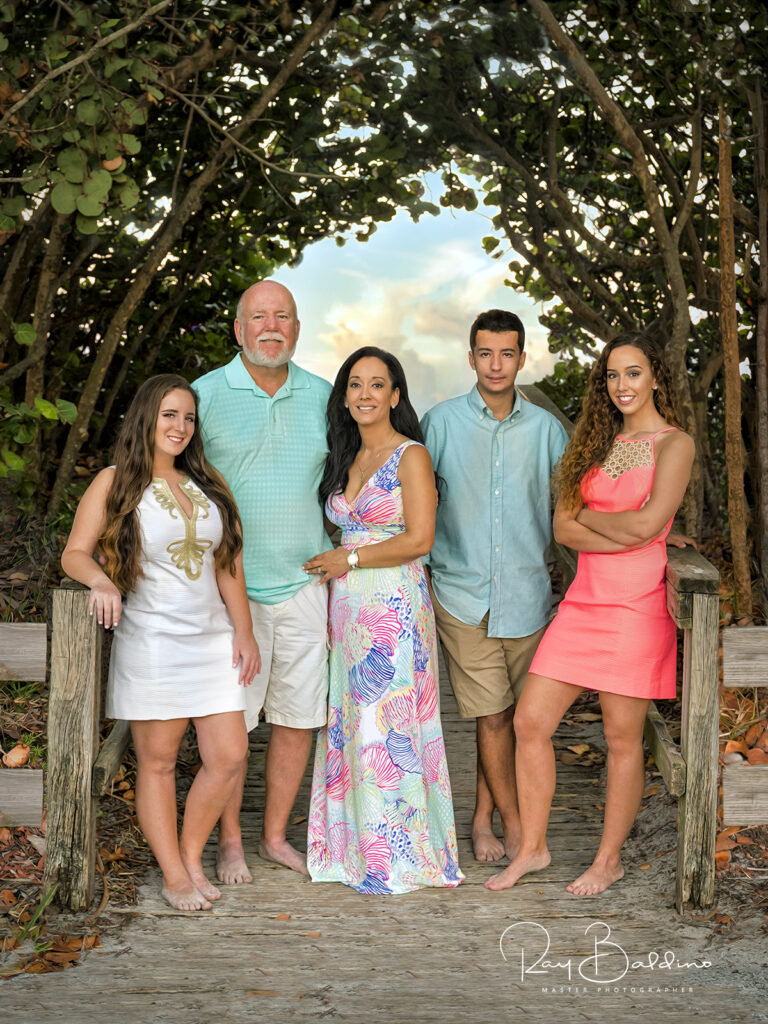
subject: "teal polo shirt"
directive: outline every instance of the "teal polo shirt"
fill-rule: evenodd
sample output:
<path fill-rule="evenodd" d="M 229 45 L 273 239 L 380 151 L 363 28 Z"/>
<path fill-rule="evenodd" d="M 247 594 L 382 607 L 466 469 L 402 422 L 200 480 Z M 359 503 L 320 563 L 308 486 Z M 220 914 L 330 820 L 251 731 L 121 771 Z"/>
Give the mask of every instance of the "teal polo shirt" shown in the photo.
<path fill-rule="evenodd" d="M 257 386 L 238 354 L 230 363 L 199 378 L 192 385 L 199 397 L 199 416 L 206 456 L 227 481 L 237 503 L 243 526 L 245 579 L 249 598 L 262 604 L 274 604 L 287 600 L 309 581 L 301 564 L 329 547 L 317 494 L 327 452 L 325 413 L 332 385 L 290 362 L 286 381 L 272 398 Z"/>
<path fill-rule="evenodd" d="M 421 421 L 425 441 L 440 481 L 435 540 L 429 559 L 434 590 L 441 605 L 460 621 L 476 626 L 489 611 L 488 637 L 516 638 L 530 635 L 547 623 L 551 605 L 551 589 L 546 560 L 551 536 L 550 477 L 569 439 L 564 428 L 553 415 L 526 400 L 517 391 L 512 413 L 500 422 L 492 415 L 475 386 L 469 394 L 445 401 L 430 410 Z"/>

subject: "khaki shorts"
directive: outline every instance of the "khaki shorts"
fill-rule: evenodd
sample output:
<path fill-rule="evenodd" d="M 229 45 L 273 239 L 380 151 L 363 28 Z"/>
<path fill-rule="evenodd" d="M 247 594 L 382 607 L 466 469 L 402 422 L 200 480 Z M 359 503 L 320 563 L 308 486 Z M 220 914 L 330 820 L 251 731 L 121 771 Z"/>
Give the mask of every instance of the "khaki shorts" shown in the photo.
<path fill-rule="evenodd" d="M 288 600 L 272 605 L 262 604 L 249 600 L 254 635 L 259 646 L 262 663 L 261 671 L 246 689 L 246 725 L 249 731 L 257 725 L 262 707 L 267 722 L 299 729 L 317 728 L 326 724 L 328 691 L 328 648 L 327 631 L 328 585 L 309 582 Z"/>
<path fill-rule="evenodd" d="M 530 665 L 546 626 L 529 636 L 518 638 L 490 638 L 487 634 L 489 614 L 477 625 L 471 626 L 454 617 L 440 605 L 432 591 L 432 596 L 437 628 L 447 665 L 451 685 L 462 717 L 474 718 L 497 714 L 512 706 L 521 696 Z"/>

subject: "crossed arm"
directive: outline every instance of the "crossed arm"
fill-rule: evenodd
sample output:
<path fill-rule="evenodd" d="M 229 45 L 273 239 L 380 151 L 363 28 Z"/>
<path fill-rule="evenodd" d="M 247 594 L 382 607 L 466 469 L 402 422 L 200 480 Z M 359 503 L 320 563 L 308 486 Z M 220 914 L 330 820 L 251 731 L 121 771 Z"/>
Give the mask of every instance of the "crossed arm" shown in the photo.
<path fill-rule="evenodd" d="M 578 551 L 611 553 L 641 547 L 658 535 L 680 506 L 687 487 L 695 452 L 694 441 L 680 430 L 666 436 L 657 443 L 656 466 L 652 491 L 640 509 L 620 512 L 599 512 L 583 508 L 565 508 L 558 502 L 554 518 L 554 535 L 559 542 Z"/>

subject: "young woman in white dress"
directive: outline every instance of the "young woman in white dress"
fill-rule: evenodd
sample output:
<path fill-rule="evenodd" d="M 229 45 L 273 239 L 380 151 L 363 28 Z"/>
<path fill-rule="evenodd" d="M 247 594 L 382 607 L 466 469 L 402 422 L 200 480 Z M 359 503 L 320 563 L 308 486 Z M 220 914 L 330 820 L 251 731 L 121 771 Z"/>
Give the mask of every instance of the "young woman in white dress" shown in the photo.
<path fill-rule="evenodd" d="M 201 860 L 204 845 L 239 779 L 239 769 L 247 749 L 244 690 L 260 667 L 260 655 L 252 630 L 242 566 L 240 523 L 235 501 L 222 479 L 206 460 L 196 420 L 197 398 L 181 376 L 166 374 L 148 379 L 139 389 L 127 413 L 115 448 L 115 465 L 100 472 L 82 497 L 61 562 L 66 574 L 91 588 L 90 610 L 104 627 L 115 630 L 110 666 L 106 715 L 130 721 L 137 762 L 136 807 L 138 820 L 163 874 L 162 896 L 179 910 L 208 910 L 221 893 L 204 875 Z M 190 720 L 194 721 L 202 763 L 188 794 L 180 838 L 177 830 L 175 768 L 180 743 Z"/>

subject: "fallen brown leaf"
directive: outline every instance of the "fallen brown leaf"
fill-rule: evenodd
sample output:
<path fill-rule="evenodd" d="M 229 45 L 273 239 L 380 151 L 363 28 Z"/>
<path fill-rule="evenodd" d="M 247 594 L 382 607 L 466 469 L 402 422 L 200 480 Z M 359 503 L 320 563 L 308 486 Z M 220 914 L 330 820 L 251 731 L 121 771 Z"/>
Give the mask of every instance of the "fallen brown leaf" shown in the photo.
<path fill-rule="evenodd" d="M 737 740 L 729 740 L 726 744 L 724 754 L 732 753 L 738 753 L 747 756 L 748 746 L 744 739 L 739 739 Z"/>
<path fill-rule="evenodd" d="M 28 762 L 30 751 L 30 746 L 19 742 L 16 746 L 3 756 L 2 760 L 4 765 L 9 768 L 14 768 L 22 766 Z"/>
<path fill-rule="evenodd" d="M 716 869 L 723 869 L 729 864 L 731 857 L 729 850 L 722 850 L 715 853 L 715 863 Z"/>
<path fill-rule="evenodd" d="M 589 751 L 589 745 L 584 743 L 573 745 L 574 746 L 569 746 L 568 749 L 577 755 L 581 756 Z"/>
<path fill-rule="evenodd" d="M 274 919 L 277 920 L 287 920 L 291 919 L 291 915 L 289 914 L 277 914 L 279 915 L 275 915 Z"/>
<path fill-rule="evenodd" d="M 661 785 L 655 784 L 650 786 L 645 789 L 643 794 L 643 798 L 649 797 L 661 791 Z"/>
<path fill-rule="evenodd" d="M 650 868 L 650 864 L 643 864 L 645 865 L 641 865 L 639 869 L 642 870 L 646 870 Z"/>
<path fill-rule="evenodd" d="M 751 837 L 744 835 L 739 835 L 734 838 L 736 838 L 736 842 L 742 845 L 755 845 L 755 841 Z"/>
<path fill-rule="evenodd" d="M 0 830 L 0 844 L 8 843 L 12 838 L 10 829 L 6 827 L 2 827 Z"/>
<path fill-rule="evenodd" d="M 736 843 L 733 839 L 723 834 L 719 834 L 716 839 L 716 844 L 715 848 L 716 852 L 730 850 L 736 847 Z"/>
<path fill-rule="evenodd" d="M 763 765 L 768 764 L 768 752 L 758 746 L 750 749 L 747 754 L 747 760 L 750 765 Z"/>

